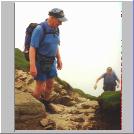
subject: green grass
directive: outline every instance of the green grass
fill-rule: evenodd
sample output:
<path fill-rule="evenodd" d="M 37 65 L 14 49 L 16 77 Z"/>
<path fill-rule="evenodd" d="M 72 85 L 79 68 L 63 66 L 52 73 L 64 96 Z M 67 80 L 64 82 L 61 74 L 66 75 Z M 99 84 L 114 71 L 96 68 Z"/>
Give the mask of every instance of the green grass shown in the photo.
<path fill-rule="evenodd" d="M 17 48 L 15 48 L 15 67 L 16 69 L 20 69 L 24 71 L 28 71 L 29 69 L 28 70 L 29 66 L 29 62 L 26 61 L 24 55 L 22 51 Z"/>
<path fill-rule="evenodd" d="M 72 88 L 66 81 L 62 80 L 58 77 L 54 79 L 59 83 L 59 84 L 63 86 L 63 88 L 67 90 L 71 89 L 72 91 L 77 93 L 81 95 L 79 96 L 81 96 L 88 99 L 95 100 L 96 100 L 96 97 L 90 95 L 85 93 L 81 90 L 80 89 Z"/>
<path fill-rule="evenodd" d="M 68 90 L 71 89 L 72 91 L 77 93 L 81 95 L 79 96 L 81 96 L 88 99 L 94 100 L 97 98 L 95 97 L 85 93 L 81 90 L 80 89 L 72 88 L 66 81 L 62 80 L 58 77 L 54 79 L 58 82 L 58 83 L 64 87 L 64 89 Z"/>
<path fill-rule="evenodd" d="M 84 93 L 82 90 L 75 88 L 74 87 L 73 91 L 79 93 L 82 97 L 92 100 L 96 100 L 97 98 L 96 97 L 89 94 Z"/>
<path fill-rule="evenodd" d="M 114 111 L 119 110 L 120 110 L 120 91 L 114 91 L 116 92 L 112 91 L 106 91 L 108 92 L 104 92 L 102 95 L 97 98 L 98 101 L 101 109 L 106 110 L 116 110 Z"/>
<path fill-rule="evenodd" d="M 67 81 L 62 80 L 58 77 L 56 77 L 55 80 L 67 90 L 72 90 L 72 89 L 71 85 L 66 82 Z"/>

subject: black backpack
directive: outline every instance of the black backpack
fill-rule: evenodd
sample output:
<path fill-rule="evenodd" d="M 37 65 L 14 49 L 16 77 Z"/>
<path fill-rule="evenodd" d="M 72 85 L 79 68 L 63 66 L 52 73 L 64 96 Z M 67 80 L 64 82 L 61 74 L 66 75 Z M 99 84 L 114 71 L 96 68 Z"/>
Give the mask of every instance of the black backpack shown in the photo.
<path fill-rule="evenodd" d="M 59 28 L 56 28 L 56 30 L 51 32 L 47 32 L 46 30 L 45 23 L 43 22 L 39 24 L 37 23 L 30 23 L 28 27 L 26 29 L 25 35 L 26 33 L 25 37 L 24 48 L 24 51 L 23 52 L 26 60 L 29 61 L 29 52 L 31 40 L 31 37 L 34 30 L 37 26 L 37 25 L 41 25 L 42 29 L 43 27 L 44 34 L 40 42 L 40 44 L 43 40 L 46 34 L 59 34 Z"/>

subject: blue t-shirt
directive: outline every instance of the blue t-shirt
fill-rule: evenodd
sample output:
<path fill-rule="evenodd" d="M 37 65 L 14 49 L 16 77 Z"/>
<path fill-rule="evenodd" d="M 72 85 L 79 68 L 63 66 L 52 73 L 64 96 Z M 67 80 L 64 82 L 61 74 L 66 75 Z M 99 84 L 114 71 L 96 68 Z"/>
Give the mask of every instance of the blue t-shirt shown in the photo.
<path fill-rule="evenodd" d="M 59 42 L 60 44 L 59 34 L 44 34 L 44 33 L 43 29 L 41 25 L 38 25 L 34 30 L 32 34 L 31 41 L 31 46 L 38 49 L 38 53 L 39 53 L 46 56 L 56 56 L 58 47 Z M 52 32 L 54 29 L 55 31 L 55 29 L 49 26 L 47 22 L 48 21 L 44 22 L 45 27 L 45 31 L 50 32 Z"/>
<path fill-rule="evenodd" d="M 111 75 L 107 73 L 105 73 L 100 77 L 103 78 L 104 78 L 104 84 L 116 84 L 116 80 L 119 80 L 115 73 L 113 71 Z"/>

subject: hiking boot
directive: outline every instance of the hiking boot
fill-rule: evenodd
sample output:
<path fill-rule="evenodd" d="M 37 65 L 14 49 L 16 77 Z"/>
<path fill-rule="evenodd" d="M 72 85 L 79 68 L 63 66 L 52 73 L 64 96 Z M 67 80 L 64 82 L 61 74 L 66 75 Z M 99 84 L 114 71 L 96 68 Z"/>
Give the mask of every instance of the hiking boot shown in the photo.
<path fill-rule="evenodd" d="M 44 98 L 42 97 L 40 97 L 39 100 L 41 103 L 44 103 Z"/>
<path fill-rule="evenodd" d="M 39 100 L 42 104 L 43 102 L 44 107 L 45 105 L 46 112 L 50 112 L 51 111 L 50 108 L 49 104 L 52 102 L 46 100 L 42 97 L 41 96 Z"/>
<path fill-rule="evenodd" d="M 44 102 L 43 103 L 45 107 L 46 111 L 47 112 L 51 112 L 49 104 L 50 104 L 50 101 L 48 101 L 44 99 Z"/>

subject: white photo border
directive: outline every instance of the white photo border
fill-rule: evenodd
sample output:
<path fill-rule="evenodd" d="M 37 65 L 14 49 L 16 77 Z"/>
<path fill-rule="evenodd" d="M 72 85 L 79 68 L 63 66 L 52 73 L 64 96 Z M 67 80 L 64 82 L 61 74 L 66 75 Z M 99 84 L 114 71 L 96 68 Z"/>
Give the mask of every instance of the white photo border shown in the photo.
<path fill-rule="evenodd" d="M 61 130 L 63 131 L 57 130 L 15 130 L 15 114 L 14 99 L 15 101 L 14 95 L 14 91 L 15 65 L 14 57 L 15 53 L 14 51 L 15 45 L 15 3 L 17 2 L 9 1 L 2 1 L 1 4 L 2 13 L 1 14 L 1 34 L 2 32 L 1 39 L 1 79 L 1 112 L 1 120 L 2 118 L 1 129 L 2 133 L 132 133 L 134 129 L 133 126 L 133 99 L 134 92 L 133 91 L 133 57 L 133 25 L 133 3 L 132 1 L 122 2 L 122 34 L 122 46 L 123 72 L 122 101 L 122 130 L 76 130 Z M 77 2 L 92 2 L 90 1 L 74 1 Z M 62 2 L 70 2 L 72 1 L 60 1 Z M 48 1 L 50 2 L 57 2 L 55 1 Z"/>

